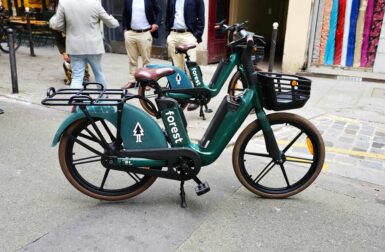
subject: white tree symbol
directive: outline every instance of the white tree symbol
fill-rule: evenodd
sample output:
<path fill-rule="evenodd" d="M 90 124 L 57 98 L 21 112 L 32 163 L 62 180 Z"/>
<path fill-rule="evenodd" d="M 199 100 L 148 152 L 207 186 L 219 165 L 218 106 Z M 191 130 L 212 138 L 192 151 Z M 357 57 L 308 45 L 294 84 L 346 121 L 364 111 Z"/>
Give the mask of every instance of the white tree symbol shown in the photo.
<path fill-rule="evenodd" d="M 138 122 L 134 128 L 133 132 L 134 134 L 132 135 L 136 137 L 136 143 L 141 143 L 142 141 L 142 136 L 144 136 L 144 131 L 142 127 L 139 122 Z"/>
<path fill-rule="evenodd" d="M 177 85 L 180 85 L 182 80 L 182 79 L 179 73 L 176 75 L 176 79 Z"/>

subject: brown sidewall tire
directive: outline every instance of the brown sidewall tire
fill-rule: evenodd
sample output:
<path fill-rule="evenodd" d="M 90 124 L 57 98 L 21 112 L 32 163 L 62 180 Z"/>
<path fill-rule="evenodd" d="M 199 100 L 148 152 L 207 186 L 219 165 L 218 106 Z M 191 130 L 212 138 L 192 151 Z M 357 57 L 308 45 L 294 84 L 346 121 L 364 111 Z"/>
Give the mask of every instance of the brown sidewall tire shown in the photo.
<path fill-rule="evenodd" d="M 234 146 L 232 159 L 234 171 L 237 177 L 243 186 L 244 186 L 250 191 L 262 197 L 267 198 L 280 199 L 289 197 L 298 193 L 306 189 L 309 185 L 313 183 L 320 173 L 322 169 L 325 157 L 325 148 L 323 140 L 321 135 L 315 126 L 306 119 L 298 115 L 289 113 L 274 113 L 267 116 L 270 123 L 273 124 L 273 122 L 287 120 L 287 122 L 292 122 L 294 121 L 301 124 L 306 128 L 313 132 L 317 142 L 319 143 L 318 149 L 319 161 L 315 170 L 310 179 L 301 186 L 293 191 L 287 193 L 281 194 L 271 194 L 263 192 L 257 189 L 250 185 L 243 175 L 241 171 L 240 160 L 239 156 L 241 147 L 246 139 L 257 130 L 257 131 L 262 130 L 257 120 L 249 124 L 240 135 L 237 140 Z"/>
<path fill-rule="evenodd" d="M 108 201 L 118 201 L 128 199 L 133 197 L 143 192 L 151 186 L 155 181 L 157 177 L 147 177 L 146 180 L 147 180 L 143 185 L 133 192 L 122 195 L 116 196 L 108 196 L 100 195 L 88 190 L 79 184 L 78 182 L 72 175 L 66 161 L 66 147 L 68 143 L 69 138 L 63 135 L 61 139 L 58 151 L 59 153 L 59 160 L 62 171 L 67 179 L 76 189 L 85 194 L 96 199 Z M 83 123 L 82 118 L 69 126 L 66 130 L 69 134 L 75 130 L 79 125 Z"/>
<path fill-rule="evenodd" d="M 234 96 L 235 93 L 234 90 L 238 80 L 241 79 L 241 72 L 239 71 L 237 71 L 232 77 L 229 83 L 228 89 L 228 93 L 230 96 Z"/>

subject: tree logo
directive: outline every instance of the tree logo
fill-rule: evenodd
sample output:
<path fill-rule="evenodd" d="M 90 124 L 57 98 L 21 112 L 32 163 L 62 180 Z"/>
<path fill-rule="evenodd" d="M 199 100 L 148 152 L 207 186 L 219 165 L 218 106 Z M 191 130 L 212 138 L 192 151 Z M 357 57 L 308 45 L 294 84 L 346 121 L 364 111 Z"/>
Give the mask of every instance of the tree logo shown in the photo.
<path fill-rule="evenodd" d="M 144 131 L 142 127 L 139 122 L 138 122 L 134 128 L 133 132 L 133 136 L 137 137 L 136 138 L 136 143 L 140 143 L 142 142 L 142 138 L 144 135 Z"/>
<path fill-rule="evenodd" d="M 179 73 L 176 75 L 176 79 L 177 85 L 181 85 L 181 83 L 182 79 Z"/>

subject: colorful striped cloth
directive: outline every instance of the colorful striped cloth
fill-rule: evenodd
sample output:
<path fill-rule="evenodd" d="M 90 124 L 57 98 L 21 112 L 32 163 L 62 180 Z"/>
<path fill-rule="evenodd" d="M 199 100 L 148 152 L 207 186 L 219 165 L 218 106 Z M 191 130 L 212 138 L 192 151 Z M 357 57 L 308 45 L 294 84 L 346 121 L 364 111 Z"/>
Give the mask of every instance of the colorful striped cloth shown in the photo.
<path fill-rule="evenodd" d="M 325 51 L 328 37 L 329 33 L 330 25 L 330 17 L 333 4 L 333 0 L 325 0 L 324 11 L 323 19 L 323 23 L 321 32 L 320 51 L 320 64 L 324 64 Z"/>
<path fill-rule="evenodd" d="M 356 39 L 355 48 L 354 61 L 353 66 L 356 67 L 360 67 L 361 63 L 361 55 L 363 39 L 364 30 L 365 16 L 366 11 L 368 3 L 368 0 L 361 0 L 361 1 L 358 18 L 357 23 Z"/>
<path fill-rule="evenodd" d="M 347 55 L 346 62 L 346 66 L 352 67 L 353 65 L 354 57 L 355 45 L 357 22 L 359 10 L 359 0 L 353 0 L 352 3 L 352 7 L 350 19 L 350 26 L 348 42 Z"/>
<path fill-rule="evenodd" d="M 335 51 L 334 64 L 336 65 L 341 65 L 342 47 L 344 31 L 345 12 L 346 10 L 346 0 L 340 0 L 339 3 L 338 26 L 337 24 L 336 38 Z"/>
<path fill-rule="evenodd" d="M 338 17 L 338 0 L 333 0 L 333 4 L 331 13 L 330 22 L 330 28 L 325 51 L 325 55 L 324 64 L 328 65 L 332 65 L 334 62 L 335 42 L 336 33 Z"/>
<path fill-rule="evenodd" d="M 377 0 L 374 9 L 372 23 L 370 34 L 368 49 L 368 60 L 366 66 L 369 67 L 373 67 L 376 55 L 378 45 L 382 26 L 385 10 L 385 0 Z"/>
<path fill-rule="evenodd" d="M 374 8 L 375 0 L 368 0 L 368 3 L 365 16 L 364 32 L 363 37 L 361 55 L 361 67 L 366 67 L 367 61 L 368 46 L 369 44 L 370 31 L 372 23 L 372 19 Z"/>
<path fill-rule="evenodd" d="M 350 19 L 352 7 L 352 4 L 353 0 L 347 0 L 346 4 L 345 17 L 344 27 L 343 44 L 342 49 L 341 64 L 342 66 L 346 66 L 346 61 L 347 53 L 350 27 Z"/>
<path fill-rule="evenodd" d="M 316 65 L 319 64 L 320 52 L 320 46 L 321 36 L 321 32 L 316 32 L 314 42 L 314 44 L 312 56 L 312 63 Z M 320 0 L 316 27 L 316 31 L 321 31 L 322 28 L 324 7 L 325 0 Z"/>

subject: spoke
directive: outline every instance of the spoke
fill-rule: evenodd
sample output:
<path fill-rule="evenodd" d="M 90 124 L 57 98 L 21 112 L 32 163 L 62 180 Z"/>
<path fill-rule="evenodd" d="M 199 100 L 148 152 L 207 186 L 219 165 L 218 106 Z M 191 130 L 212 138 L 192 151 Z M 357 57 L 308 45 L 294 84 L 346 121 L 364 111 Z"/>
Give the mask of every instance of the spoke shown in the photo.
<path fill-rule="evenodd" d="M 268 154 L 260 153 L 245 152 L 245 154 L 249 155 L 258 156 L 271 158 Z"/>
<path fill-rule="evenodd" d="M 313 164 L 313 161 L 315 160 L 311 159 L 304 158 L 291 156 L 286 156 L 286 161 L 291 162 L 304 163 L 309 164 Z"/>
<path fill-rule="evenodd" d="M 65 134 L 65 135 L 75 142 L 92 152 L 100 156 L 104 156 L 104 154 L 98 151 L 84 143 L 78 139 L 77 139 L 71 135 L 70 135 L 66 133 Z"/>
<path fill-rule="evenodd" d="M 290 184 L 287 176 L 286 171 L 283 165 L 284 164 L 280 164 L 281 169 L 286 182 L 287 184 L 288 189 L 290 186 Z"/>
<path fill-rule="evenodd" d="M 92 160 L 80 162 L 73 162 L 74 165 L 87 164 L 88 163 L 101 162 L 101 158 L 93 160 Z"/>
<path fill-rule="evenodd" d="M 95 138 L 96 137 L 91 137 L 82 133 L 81 134 L 80 132 L 79 137 L 82 137 L 89 140 L 100 144 L 100 143 L 99 139 Z"/>
<path fill-rule="evenodd" d="M 141 178 L 140 180 L 140 176 L 139 178 L 134 172 L 133 174 L 129 172 L 126 173 L 134 180 L 134 181 L 138 183 L 139 181 L 140 183 Z"/>
<path fill-rule="evenodd" d="M 109 173 L 110 169 L 106 169 L 106 171 L 103 178 L 102 183 L 100 187 L 101 190 L 103 190 L 105 183 Z"/>
<path fill-rule="evenodd" d="M 105 121 L 106 120 L 101 120 L 101 122 L 108 134 L 111 140 L 114 141 L 115 139 L 115 137 L 112 133 Z"/>
<path fill-rule="evenodd" d="M 273 159 L 262 171 L 256 178 L 254 181 L 254 183 L 259 183 L 259 181 L 263 179 L 270 171 L 275 165 Z M 270 166 L 272 167 L 269 167 Z"/>
<path fill-rule="evenodd" d="M 294 144 L 297 139 L 298 141 L 298 139 L 303 133 L 303 131 L 302 131 L 289 143 L 288 147 L 287 145 L 286 147 L 282 152 L 282 153 L 286 153 L 287 150 Z"/>

